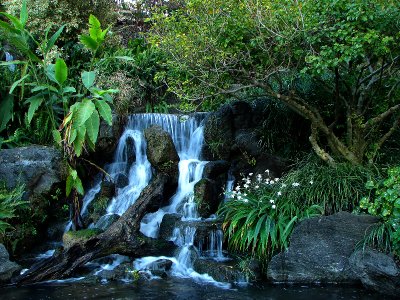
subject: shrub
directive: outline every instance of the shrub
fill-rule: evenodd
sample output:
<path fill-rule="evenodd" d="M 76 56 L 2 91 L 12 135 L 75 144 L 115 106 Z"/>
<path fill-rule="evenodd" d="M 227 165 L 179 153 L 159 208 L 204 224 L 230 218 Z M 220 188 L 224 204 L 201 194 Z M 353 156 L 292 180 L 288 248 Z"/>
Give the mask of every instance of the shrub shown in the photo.
<path fill-rule="evenodd" d="M 242 178 L 242 182 L 237 185 L 234 191 L 228 193 L 228 199 L 219 210 L 219 214 L 223 214 L 225 219 L 223 227 L 228 236 L 228 244 L 231 249 L 243 252 L 251 251 L 252 256 L 256 256 L 265 262 L 270 259 L 275 252 L 280 251 L 288 246 L 289 237 L 296 222 L 307 217 L 320 214 L 322 211 L 318 205 L 307 206 L 305 203 L 292 198 L 287 199 L 281 191 L 277 192 L 284 184 L 277 178 L 273 179 L 269 177 L 269 172 L 267 169 L 266 176 L 259 174 L 255 176 L 251 173 L 246 177 Z M 289 187 L 296 191 L 300 189 L 295 185 Z"/>
<path fill-rule="evenodd" d="M 369 196 L 363 197 L 360 203 L 360 209 L 367 212 L 372 215 L 377 216 L 381 219 L 381 223 L 377 225 L 367 237 L 364 242 L 364 246 L 369 245 L 377 248 L 386 252 L 393 252 L 398 256 L 400 256 L 400 166 L 397 167 L 389 168 L 387 178 L 379 181 L 369 180 L 366 184 L 366 188 L 370 191 Z"/>
<path fill-rule="evenodd" d="M 16 211 L 20 208 L 26 208 L 27 203 L 26 201 L 22 201 L 22 197 L 24 192 L 24 186 L 20 186 L 12 190 L 7 189 L 4 183 L 0 183 L 0 235 L 4 235 L 7 229 L 13 227 L 8 223 L 10 219 L 17 217 Z"/>

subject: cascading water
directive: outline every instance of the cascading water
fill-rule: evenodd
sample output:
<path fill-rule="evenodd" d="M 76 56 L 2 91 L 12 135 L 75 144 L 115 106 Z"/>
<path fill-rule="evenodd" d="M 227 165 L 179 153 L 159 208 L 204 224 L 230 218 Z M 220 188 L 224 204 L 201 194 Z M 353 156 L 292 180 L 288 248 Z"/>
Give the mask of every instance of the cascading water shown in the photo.
<path fill-rule="evenodd" d="M 200 155 L 204 140 L 203 135 L 203 127 L 201 123 L 204 118 L 204 114 L 197 114 L 191 117 L 159 114 L 139 114 L 131 116 L 126 128 L 119 141 L 113 163 L 106 167 L 113 181 L 118 181 L 118 176 L 127 176 L 128 184 L 124 187 L 118 188 L 116 195 L 107 208 L 107 215 L 115 214 L 122 215 L 137 199 L 142 191 L 147 185 L 151 179 L 152 169 L 146 155 L 146 144 L 143 133 L 144 129 L 154 125 L 159 125 L 171 135 L 180 159 L 178 186 L 175 194 L 170 200 L 169 206 L 163 207 L 156 212 L 148 214 L 143 218 L 140 229 L 142 233 L 149 237 L 157 237 L 160 223 L 165 214 L 177 213 L 182 216 L 182 221 L 195 221 L 199 219 L 194 198 L 194 186 L 202 178 L 202 174 L 207 161 L 200 161 Z M 172 274 L 179 277 L 189 277 L 201 282 L 209 282 L 222 287 L 229 287 L 228 284 L 218 283 L 206 274 L 200 274 L 194 271 L 192 265 L 192 258 L 194 239 L 196 228 L 188 225 L 181 228 L 175 228 L 174 235 L 171 239 L 181 248 L 177 258 L 173 257 L 167 258 L 173 262 Z M 134 265 L 136 269 L 140 270 L 144 269 L 153 262 L 164 257 L 147 257 L 136 260 Z M 86 194 L 84 206 L 85 210 L 100 190 L 100 182 Z M 211 247 L 218 248 L 219 242 Z M 222 238 L 221 240 L 221 254 L 222 252 Z"/>

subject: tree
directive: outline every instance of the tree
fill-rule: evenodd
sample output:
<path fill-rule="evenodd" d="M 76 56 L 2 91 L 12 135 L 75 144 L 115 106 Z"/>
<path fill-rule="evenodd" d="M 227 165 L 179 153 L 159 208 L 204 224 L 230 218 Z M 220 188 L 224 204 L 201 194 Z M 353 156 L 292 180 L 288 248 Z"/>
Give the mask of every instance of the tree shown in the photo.
<path fill-rule="evenodd" d="M 151 38 L 153 43 L 168 53 L 171 72 L 164 77 L 170 89 L 185 101 L 197 102 L 215 98 L 219 95 L 232 94 L 242 90 L 257 88 L 265 94 L 283 103 L 302 116 L 310 121 L 311 133 L 309 139 L 315 152 L 325 161 L 332 164 L 337 160 L 344 160 L 356 164 L 372 162 L 383 145 L 399 127 L 400 117 L 399 69 L 400 65 L 399 31 L 400 3 L 393 1 L 371 1 L 321 0 L 317 1 L 237 0 L 214 0 L 210 1 L 188 0 L 185 7 L 166 16 L 161 13 L 155 16 Z"/>

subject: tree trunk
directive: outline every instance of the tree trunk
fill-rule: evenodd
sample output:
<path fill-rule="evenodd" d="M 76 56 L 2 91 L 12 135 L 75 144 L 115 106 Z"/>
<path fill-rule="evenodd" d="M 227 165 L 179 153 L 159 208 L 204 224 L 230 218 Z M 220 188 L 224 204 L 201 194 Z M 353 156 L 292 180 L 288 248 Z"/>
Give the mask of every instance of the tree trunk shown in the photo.
<path fill-rule="evenodd" d="M 156 211 L 160 206 L 164 198 L 164 187 L 169 181 L 169 176 L 164 174 L 159 174 L 142 192 L 137 200 L 121 217 L 121 218 L 102 234 L 93 237 L 83 242 L 79 242 L 64 250 L 57 252 L 51 257 L 39 262 L 31 267 L 27 272 L 14 279 L 14 283 L 19 284 L 27 284 L 47 280 L 65 278 L 73 276 L 76 269 L 86 263 L 94 259 L 116 253 L 133 257 L 138 257 L 163 254 L 168 255 L 176 248 L 172 242 L 167 242 L 146 237 L 139 232 L 141 220 L 146 213 Z"/>

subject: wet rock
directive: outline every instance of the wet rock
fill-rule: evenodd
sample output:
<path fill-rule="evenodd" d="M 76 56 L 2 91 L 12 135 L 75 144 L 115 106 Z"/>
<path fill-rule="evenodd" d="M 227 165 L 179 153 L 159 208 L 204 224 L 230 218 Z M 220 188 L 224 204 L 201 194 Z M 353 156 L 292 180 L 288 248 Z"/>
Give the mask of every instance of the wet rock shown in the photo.
<path fill-rule="evenodd" d="M 232 109 L 229 104 L 226 104 L 217 111 L 210 114 L 207 118 L 205 122 L 204 133 L 205 145 L 207 149 L 203 150 L 204 153 L 212 153 L 211 157 L 205 157 L 206 160 L 221 159 L 228 160 L 230 156 L 230 148 L 234 137 L 233 116 Z"/>
<path fill-rule="evenodd" d="M 115 187 L 120 189 L 126 187 L 129 183 L 129 179 L 126 174 L 122 173 L 118 173 L 115 178 Z"/>
<path fill-rule="evenodd" d="M 151 273 L 155 276 L 164 277 L 162 278 L 167 277 L 167 273 L 171 268 L 173 263 L 171 260 L 167 259 L 160 259 L 153 262 L 146 267 L 146 269 L 151 271 Z"/>
<path fill-rule="evenodd" d="M 301 283 L 359 283 L 359 277 L 353 272 L 349 259 L 357 243 L 363 239 L 365 234 L 377 220 L 375 217 L 364 215 L 359 216 L 345 212 L 340 212 L 330 216 L 318 217 L 307 219 L 299 223 L 295 228 L 291 236 L 289 249 L 273 257 L 268 266 L 267 275 L 270 280 L 274 282 Z"/>
<path fill-rule="evenodd" d="M 160 225 L 159 234 L 159 238 L 168 241 L 172 238 L 174 229 L 177 225 L 177 224 L 181 219 L 181 215 L 177 214 L 165 214 Z"/>
<path fill-rule="evenodd" d="M 115 183 L 107 180 L 104 180 L 101 184 L 101 189 L 99 195 L 102 196 L 109 198 L 111 198 L 115 196 L 115 190 L 116 186 Z M 129 179 L 128 182 L 129 184 Z"/>
<path fill-rule="evenodd" d="M 108 229 L 113 223 L 117 221 L 120 217 L 118 214 L 113 214 L 109 215 L 105 215 L 101 216 L 97 222 L 95 223 L 93 227 L 104 231 Z"/>
<path fill-rule="evenodd" d="M 223 192 L 223 186 L 219 185 L 216 181 L 204 178 L 195 184 L 194 189 L 194 197 L 197 207 L 198 214 L 202 217 L 206 218 L 212 214 L 215 214 L 218 208 L 220 203 L 224 199 Z"/>
<path fill-rule="evenodd" d="M 178 168 L 179 158 L 171 137 L 168 133 L 159 126 L 152 126 L 144 131 L 145 139 L 146 137 L 147 147 L 146 151 L 148 159 L 152 165 L 158 172 L 168 174 L 172 178 L 174 182 L 177 182 L 179 172 Z"/>
<path fill-rule="evenodd" d="M 99 165 L 103 165 L 104 163 L 112 160 L 115 150 L 118 144 L 118 141 L 122 133 L 125 126 L 126 120 L 125 118 L 121 118 L 113 114 L 113 122 L 111 127 L 103 121 L 101 121 L 100 126 L 98 137 L 96 144 L 96 151 L 92 155 L 94 159 Z"/>
<path fill-rule="evenodd" d="M 94 229 L 84 229 L 77 231 L 69 231 L 63 234 L 63 244 L 65 249 L 69 248 L 71 246 L 75 243 L 81 243 L 91 238 L 92 237 L 97 235 L 103 232 L 103 231 L 97 228 L 92 228 Z"/>
<path fill-rule="evenodd" d="M 194 262 L 193 267 L 195 271 L 201 274 L 207 274 L 211 276 L 215 280 L 221 282 L 227 282 L 231 283 L 236 282 L 245 282 L 246 278 L 245 276 L 234 261 L 220 262 L 210 259 L 198 259 Z"/>
<path fill-rule="evenodd" d="M 350 264 L 352 269 L 356 275 L 361 281 L 366 288 L 388 295 L 397 296 L 399 295 L 400 281 L 400 269 L 392 257 L 380 252 L 367 248 L 365 251 L 361 250 L 355 251 L 350 258 Z"/>
<path fill-rule="evenodd" d="M 235 129 L 246 129 L 252 127 L 252 109 L 251 105 L 247 102 L 243 101 L 236 101 L 231 104 L 233 116 L 233 124 Z"/>
<path fill-rule="evenodd" d="M 46 195 L 51 193 L 55 185 L 61 183 L 66 177 L 67 170 L 61 152 L 54 147 L 36 146 L 23 147 L 11 149 L 6 149 L 0 150 L 0 181 L 5 182 L 7 188 L 12 189 L 21 184 L 25 185 L 27 194 L 25 196 L 26 200 L 30 195 Z"/>
<path fill-rule="evenodd" d="M 214 180 L 218 179 L 221 175 L 226 176 L 227 173 L 230 167 L 230 163 L 228 161 L 222 160 L 218 160 L 216 161 L 211 161 L 206 164 L 203 171 L 203 178 L 206 178 Z"/>
<path fill-rule="evenodd" d="M 22 267 L 17 264 L 17 263 L 9 261 L 9 254 L 3 244 L 0 244 L 0 284 L 4 284 L 9 283 L 12 277 L 16 275 L 18 275 L 22 268 Z"/>

